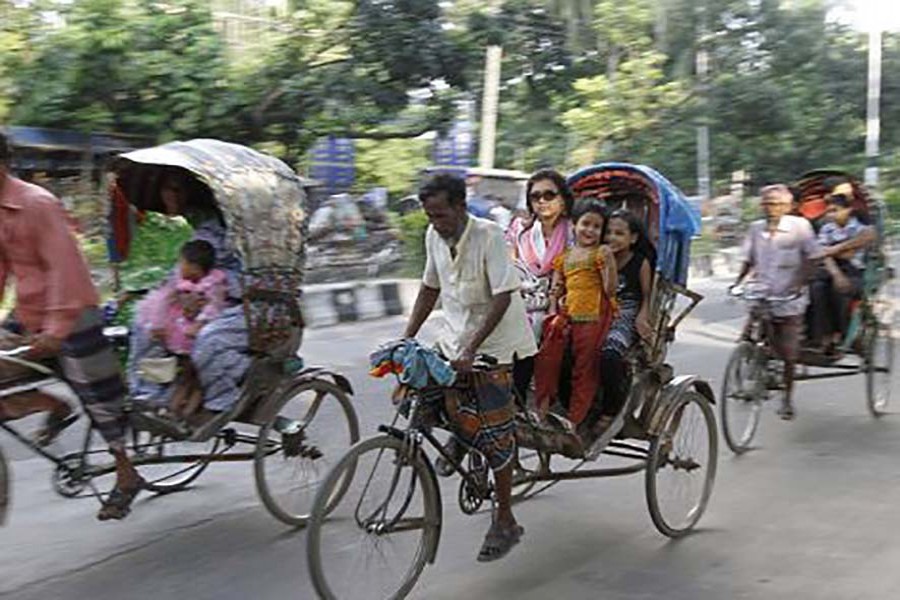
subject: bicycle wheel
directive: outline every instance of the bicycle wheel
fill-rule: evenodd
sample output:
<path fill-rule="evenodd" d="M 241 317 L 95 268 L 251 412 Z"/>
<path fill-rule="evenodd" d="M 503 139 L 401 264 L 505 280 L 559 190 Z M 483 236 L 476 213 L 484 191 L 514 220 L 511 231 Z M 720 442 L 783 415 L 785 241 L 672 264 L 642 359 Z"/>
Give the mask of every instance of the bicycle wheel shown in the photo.
<path fill-rule="evenodd" d="M 888 410 L 892 388 L 891 375 L 894 359 L 894 346 L 891 327 L 885 323 L 871 322 L 867 346 L 865 351 L 867 407 L 874 417 L 879 417 L 885 414 Z"/>
<path fill-rule="evenodd" d="M 669 537 L 676 538 L 687 534 L 697 523 L 706 509 L 715 479 L 717 459 L 717 438 L 714 414 L 706 397 L 694 390 L 687 390 L 677 399 L 666 413 L 660 433 L 651 442 L 648 463 L 645 476 L 646 497 L 650 514 L 654 524 L 660 532 Z"/>
<path fill-rule="evenodd" d="M 307 558 L 313 584 L 320 597 L 330 600 L 374 600 L 403 598 L 411 591 L 427 562 L 432 561 L 437 547 L 441 524 L 440 493 L 424 453 L 417 450 L 412 453 L 402 440 L 386 435 L 364 440 L 353 447 L 330 473 L 318 492 L 309 526 L 307 542 Z"/>
<path fill-rule="evenodd" d="M 306 526 L 319 485 L 337 461 L 359 439 L 359 426 L 350 398 L 344 390 L 330 381 L 317 379 L 302 381 L 289 388 L 277 402 L 271 417 L 260 429 L 254 456 L 254 475 L 259 496 L 267 510 L 278 520 L 295 527 Z"/>
<path fill-rule="evenodd" d="M 729 358 L 725 373 L 719 406 L 724 438 L 730 449 L 736 454 L 742 454 L 748 450 L 758 427 L 762 407 L 765 374 L 758 359 L 756 346 L 748 342 L 741 342 Z"/>

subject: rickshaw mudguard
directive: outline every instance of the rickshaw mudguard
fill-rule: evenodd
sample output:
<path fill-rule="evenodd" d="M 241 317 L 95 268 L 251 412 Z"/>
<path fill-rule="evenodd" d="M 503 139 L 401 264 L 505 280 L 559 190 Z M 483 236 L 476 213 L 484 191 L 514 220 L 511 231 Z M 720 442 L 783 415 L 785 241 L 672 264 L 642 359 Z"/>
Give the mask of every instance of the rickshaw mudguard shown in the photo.
<path fill-rule="evenodd" d="M 349 395 L 354 395 L 354 391 L 352 385 L 347 377 L 335 371 L 322 367 L 307 367 L 295 374 L 292 379 L 292 382 L 301 381 L 309 381 L 324 377 L 330 379 L 343 391 Z"/>
<path fill-rule="evenodd" d="M 705 380 L 696 375 L 682 375 L 674 378 L 663 387 L 659 394 L 659 399 L 647 429 L 652 436 L 658 434 L 662 426 L 670 408 L 684 392 L 692 389 L 704 396 L 711 404 L 715 404 L 715 395 L 709 383 Z"/>

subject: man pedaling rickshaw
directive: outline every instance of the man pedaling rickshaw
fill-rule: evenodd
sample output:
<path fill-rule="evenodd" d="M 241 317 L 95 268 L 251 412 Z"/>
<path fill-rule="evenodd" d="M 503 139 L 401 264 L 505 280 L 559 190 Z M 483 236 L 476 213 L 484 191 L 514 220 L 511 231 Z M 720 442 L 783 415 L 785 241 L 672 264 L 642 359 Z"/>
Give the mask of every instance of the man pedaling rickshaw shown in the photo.
<path fill-rule="evenodd" d="M 113 349 L 103 334 L 103 318 L 98 306 L 99 298 L 84 258 L 69 227 L 69 221 L 60 202 L 44 189 L 17 179 L 9 173 L 11 155 L 6 138 L 0 133 L 0 283 L 0 294 L 10 276 L 15 279 L 16 305 L 11 314 L 0 326 L 8 336 L 13 335 L 30 348 L 28 360 L 57 360 L 64 379 L 70 386 L 106 442 L 116 462 L 116 485 L 98 514 L 100 520 L 124 518 L 129 512 L 133 499 L 142 488 L 143 481 L 125 454 L 126 417 L 124 409 L 126 390 Z M 13 420 L 38 412 L 49 412 L 45 426 L 37 440 L 47 444 L 75 419 L 72 409 L 60 400 L 39 391 L 0 399 L 0 420 Z"/>

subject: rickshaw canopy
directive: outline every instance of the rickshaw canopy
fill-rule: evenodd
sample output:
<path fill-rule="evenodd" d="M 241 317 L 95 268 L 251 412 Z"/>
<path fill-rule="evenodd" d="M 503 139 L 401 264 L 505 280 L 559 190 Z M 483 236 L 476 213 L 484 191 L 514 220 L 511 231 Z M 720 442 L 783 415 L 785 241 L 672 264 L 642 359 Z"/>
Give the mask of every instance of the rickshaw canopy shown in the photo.
<path fill-rule="evenodd" d="M 250 350 L 258 353 L 291 357 L 296 352 L 303 323 L 298 300 L 305 259 L 306 199 L 303 182 L 283 161 L 240 145 L 209 139 L 197 139 L 184 142 L 175 142 L 123 154 L 115 159 L 111 167 L 117 177 L 112 203 L 113 231 L 129 220 L 122 218 L 121 204 L 127 202 L 141 211 L 164 212 L 160 188 L 167 172 L 177 169 L 185 171 L 209 188 L 226 227 L 226 244 L 235 251 L 241 262 L 242 300 L 248 325 Z"/>
<path fill-rule="evenodd" d="M 302 272 L 305 254 L 305 194 L 303 181 L 282 161 L 244 146 L 210 139 L 197 139 L 184 142 L 174 142 L 126 153 L 116 158 L 112 167 L 117 176 L 119 186 L 126 200 L 140 211 L 164 212 L 160 195 L 160 186 L 166 168 L 182 168 L 210 188 L 226 224 L 228 241 L 241 259 L 245 270 L 251 272 L 261 269 Z"/>
<path fill-rule="evenodd" d="M 875 202 L 863 184 L 855 178 L 847 173 L 836 169 L 818 169 L 809 172 L 800 177 L 795 186 L 800 191 L 800 210 L 804 217 L 811 219 L 819 219 L 827 209 L 827 197 L 832 190 L 826 189 L 825 182 L 831 178 L 837 178 L 843 180 L 852 190 L 850 197 L 851 205 L 858 217 L 865 222 L 870 223 Z"/>
<path fill-rule="evenodd" d="M 606 202 L 611 209 L 626 208 L 642 218 L 652 241 L 657 247 L 657 270 L 666 280 L 682 285 L 686 284 L 689 267 L 689 254 L 691 239 L 700 232 L 700 221 L 692 209 L 685 195 L 672 183 L 656 170 L 648 166 L 614 162 L 607 162 L 581 169 L 568 177 L 568 182 L 576 198 L 595 197 Z"/>

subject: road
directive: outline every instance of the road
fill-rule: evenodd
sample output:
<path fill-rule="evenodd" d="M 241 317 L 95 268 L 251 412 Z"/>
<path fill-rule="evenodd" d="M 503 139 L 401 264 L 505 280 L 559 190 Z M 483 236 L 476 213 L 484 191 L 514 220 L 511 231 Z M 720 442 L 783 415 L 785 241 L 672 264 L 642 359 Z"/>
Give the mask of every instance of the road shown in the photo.
<path fill-rule="evenodd" d="M 895 463 L 900 450 L 900 418 L 892 415 L 875 422 L 866 412 L 862 376 L 842 380 L 806 383 L 797 395 L 798 420 L 785 424 L 767 410 L 760 430 L 758 450 L 735 459 L 721 443 L 718 478 L 709 508 L 695 534 L 673 542 L 656 533 L 647 514 L 642 476 L 563 483 L 516 508 L 527 531 L 522 543 L 503 561 L 484 566 L 474 560 L 489 518 L 485 513 L 467 518 L 456 508 L 456 480 L 444 484 L 445 523 L 437 563 L 427 568 L 412 597 L 431 600 L 467 598 L 566 599 L 647 599 L 664 597 L 672 600 L 795 599 L 837 600 L 894 598 L 900 586 L 900 548 L 895 533 L 900 525 L 900 472 Z M 141 496 L 130 519 L 120 523 L 99 523 L 92 518 L 97 506 L 92 500 L 63 500 L 50 491 L 47 465 L 18 451 L 13 454 L 14 502 L 10 522 L 0 535 L 0 597 L 18 600 L 116 599 L 195 600 L 314 598 L 305 564 L 305 533 L 289 531 L 268 515 L 256 500 L 250 464 L 214 466 L 190 491 L 164 497 Z M 328 365 L 349 375 L 357 389 L 355 404 L 366 433 L 390 416 L 389 384 L 366 377 L 365 356 L 374 345 L 399 333 L 403 322 L 395 319 L 309 332 L 303 348 L 307 362 Z M 677 373 L 698 373 L 718 388 L 742 308 L 723 299 L 723 283 L 707 281 L 696 284 L 708 297 L 680 331 L 670 356 Z M 4 448 L 12 450 L 12 440 L 3 439 Z"/>

